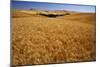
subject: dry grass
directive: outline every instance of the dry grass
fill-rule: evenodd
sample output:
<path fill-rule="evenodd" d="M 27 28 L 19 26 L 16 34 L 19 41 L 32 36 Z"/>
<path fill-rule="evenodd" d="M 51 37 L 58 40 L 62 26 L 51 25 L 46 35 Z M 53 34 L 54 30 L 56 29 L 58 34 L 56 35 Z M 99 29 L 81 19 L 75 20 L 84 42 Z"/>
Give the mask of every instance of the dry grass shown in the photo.
<path fill-rule="evenodd" d="M 28 13 L 26 14 L 22 12 L 20 16 L 20 10 L 19 12 L 14 11 L 12 15 L 12 52 L 12 64 L 15 65 L 22 65 L 39 64 L 57 63 L 69 62 L 82 61 L 92 61 L 96 60 L 96 53 L 95 49 L 96 49 L 95 28 L 95 13 L 73 13 L 70 15 L 63 16 L 54 18 L 44 17 L 40 15 L 39 16 L 31 14 L 33 15 L 28 14 Z M 25 16 L 22 16 L 23 15 Z M 26 16 L 28 17 L 25 17 Z"/>

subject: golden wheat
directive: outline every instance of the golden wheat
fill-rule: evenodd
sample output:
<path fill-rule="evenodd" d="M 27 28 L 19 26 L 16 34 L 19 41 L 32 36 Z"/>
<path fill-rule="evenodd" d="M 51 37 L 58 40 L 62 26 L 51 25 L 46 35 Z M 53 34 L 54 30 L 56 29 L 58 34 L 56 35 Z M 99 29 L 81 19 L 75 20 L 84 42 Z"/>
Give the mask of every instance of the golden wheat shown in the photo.
<path fill-rule="evenodd" d="M 18 12 L 14 12 L 14 18 L 12 15 L 12 64 L 15 65 L 23 65 L 36 64 L 40 64 L 57 63 L 69 62 L 82 61 L 92 61 L 96 59 L 95 48 L 96 48 L 95 33 L 95 13 L 77 13 L 60 17 L 54 18 L 45 17 L 41 16 L 29 16 L 28 14 L 28 17 L 20 17 L 22 16 L 16 18 L 16 14 L 19 16 L 18 14 L 19 14 Z M 24 14 L 26 15 L 25 12 Z"/>

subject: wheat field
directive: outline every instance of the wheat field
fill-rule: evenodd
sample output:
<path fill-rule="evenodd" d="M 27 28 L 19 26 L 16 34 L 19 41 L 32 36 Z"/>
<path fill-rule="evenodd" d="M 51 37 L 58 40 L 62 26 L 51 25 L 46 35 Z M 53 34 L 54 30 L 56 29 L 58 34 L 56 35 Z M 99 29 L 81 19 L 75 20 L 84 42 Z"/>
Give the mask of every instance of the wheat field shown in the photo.
<path fill-rule="evenodd" d="M 95 29 L 96 24 L 95 13 L 88 13 L 70 12 L 66 12 L 70 14 L 68 15 L 67 15 L 56 17 L 48 17 L 41 15 L 40 14 L 40 13 L 49 14 L 49 12 L 37 11 L 27 11 L 16 10 L 12 11 L 12 23 L 11 21 L 12 27 L 12 61 L 12 65 L 26 65 L 39 64 L 43 64 L 60 63 L 70 62 L 91 61 L 95 61 L 96 59 L 96 33 Z M 51 12 L 52 14 L 57 13 L 55 14 L 60 14 L 57 12 Z M 61 14 L 67 13 L 62 11 Z"/>

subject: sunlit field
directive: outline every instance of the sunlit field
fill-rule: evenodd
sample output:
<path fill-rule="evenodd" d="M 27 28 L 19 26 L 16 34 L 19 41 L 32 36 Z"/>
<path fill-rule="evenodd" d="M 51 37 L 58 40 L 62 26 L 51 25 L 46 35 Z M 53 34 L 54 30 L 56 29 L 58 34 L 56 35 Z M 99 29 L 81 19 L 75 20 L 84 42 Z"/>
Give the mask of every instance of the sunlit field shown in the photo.
<path fill-rule="evenodd" d="M 63 11 L 50 11 L 26 10 L 12 10 L 12 23 L 11 21 L 12 27 L 12 33 L 11 31 L 12 37 L 12 65 L 24 65 L 39 64 L 43 64 L 60 63 L 70 62 L 91 61 L 95 61 L 96 59 L 96 33 L 95 29 L 96 24 L 95 13 L 88 13 Z"/>

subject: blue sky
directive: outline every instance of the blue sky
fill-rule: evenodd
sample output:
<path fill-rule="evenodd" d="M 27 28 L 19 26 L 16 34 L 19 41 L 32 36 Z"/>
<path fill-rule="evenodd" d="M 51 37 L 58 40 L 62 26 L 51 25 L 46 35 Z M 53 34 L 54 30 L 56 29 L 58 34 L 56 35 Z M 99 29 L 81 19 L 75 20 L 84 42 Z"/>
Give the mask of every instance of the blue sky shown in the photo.
<path fill-rule="evenodd" d="M 38 2 L 33 2 L 19 1 L 12 1 L 12 5 L 11 3 L 12 8 L 17 9 L 22 9 L 27 10 L 33 8 L 33 9 L 37 9 L 40 10 L 38 9 L 43 10 L 67 10 L 71 11 L 84 12 L 95 12 L 95 6 L 84 5 L 80 5 L 68 4 L 62 4 L 52 3 Z"/>

